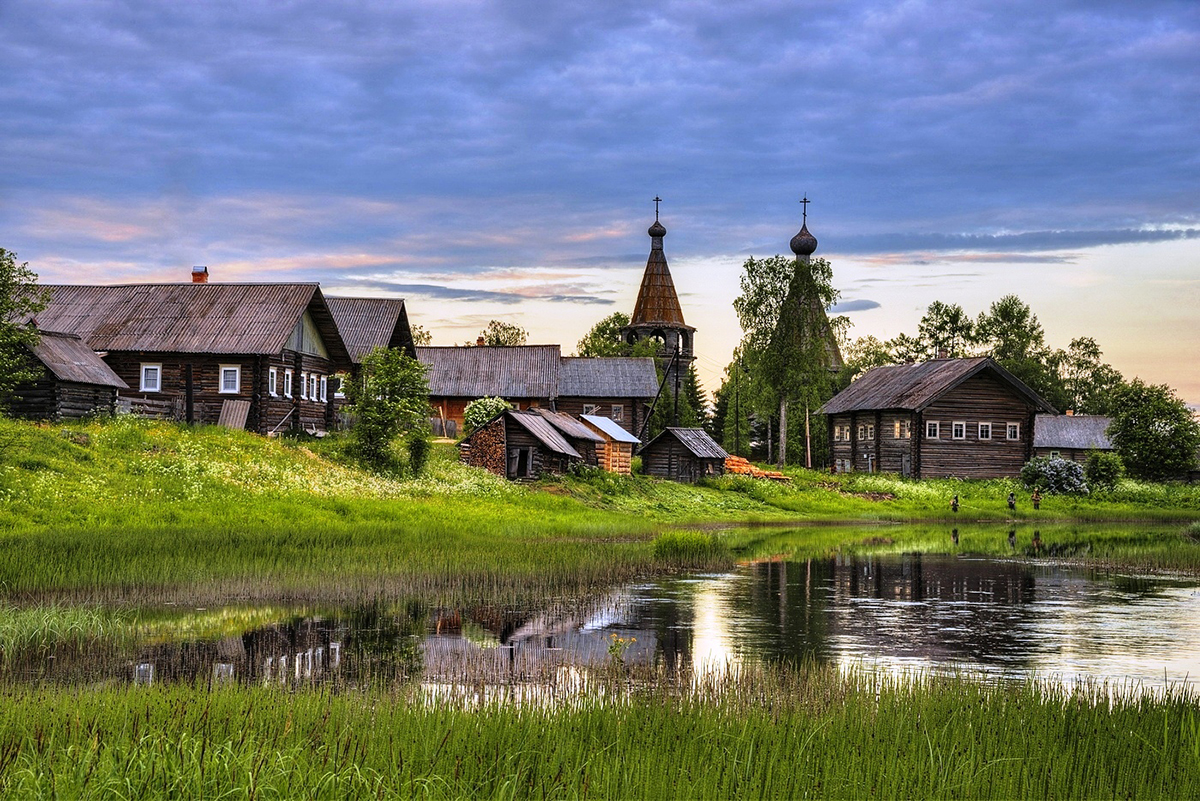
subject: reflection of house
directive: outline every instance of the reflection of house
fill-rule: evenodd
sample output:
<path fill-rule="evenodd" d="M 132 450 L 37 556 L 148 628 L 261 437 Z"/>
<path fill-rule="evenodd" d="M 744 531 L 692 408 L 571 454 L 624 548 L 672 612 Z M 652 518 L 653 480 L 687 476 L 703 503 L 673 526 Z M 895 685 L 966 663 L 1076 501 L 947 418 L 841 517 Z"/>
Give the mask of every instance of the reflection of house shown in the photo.
<path fill-rule="evenodd" d="M 656 394 L 658 386 L 653 360 L 649 358 L 595 358 L 561 357 L 559 345 L 531 345 L 506 347 L 417 347 L 418 358 L 428 369 L 430 400 L 436 415 L 461 429 L 465 407 L 470 401 L 484 397 L 501 397 L 520 410 L 541 407 L 576 414 L 584 413 L 610 417 L 628 431 L 636 432 L 645 419 L 646 408 Z"/>
<path fill-rule="evenodd" d="M 1032 454 L 1034 418 L 1038 412 L 1054 413 L 1054 409 L 1031 389 L 989 357 L 963 359 L 940 359 L 917 364 L 881 367 L 870 370 L 824 405 L 820 411 L 827 415 L 834 466 L 839 471 L 886 471 L 921 477 L 985 478 L 1015 476 Z"/>
<path fill-rule="evenodd" d="M 584 461 L 583 455 L 570 444 L 547 418 L 535 411 L 517 411 L 509 410 L 502 413 L 470 434 L 459 444 L 461 460 L 467 464 L 484 468 L 498 475 L 514 480 L 536 480 L 546 473 L 560 474 L 566 472 L 571 463 Z"/>
<path fill-rule="evenodd" d="M 702 429 L 696 428 L 668 427 L 640 450 L 644 472 L 650 475 L 671 480 L 691 483 L 703 477 L 723 474 L 725 460 L 729 455 Z"/>
<path fill-rule="evenodd" d="M 1038 414 L 1035 420 L 1033 447 L 1035 456 L 1059 457 L 1080 462 L 1086 461 L 1089 451 L 1113 451 L 1113 445 L 1107 434 L 1107 429 L 1112 421 L 1111 417 L 1094 415 L 1060 415 Z"/>
<path fill-rule="evenodd" d="M 50 303 L 36 318 L 44 329 L 78 335 L 91 350 L 104 353 L 104 361 L 131 389 L 121 395 L 137 412 L 203 423 L 216 423 L 227 401 L 242 401 L 228 406 L 244 410 L 244 427 L 264 435 L 287 427 L 315 432 L 327 430 L 331 413 L 329 378 L 336 372 L 350 369 L 350 358 L 317 284 L 207 284 L 205 271 L 195 283 L 99 286 L 49 285 Z"/>
<path fill-rule="evenodd" d="M 18 386 L 10 410 L 14 416 L 32 419 L 77 419 L 96 412 L 111 412 L 115 410 L 118 391 L 128 389 L 128 385 L 89 347 L 78 336 L 42 330 L 38 343 L 31 348 L 35 363 L 42 373 L 39 380 Z"/>
<path fill-rule="evenodd" d="M 598 463 L 600 467 L 608 471 L 627 475 L 631 474 L 631 461 L 634 447 L 640 443 L 636 436 L 629 433 L 607 417 L 588 415 L 582 415 L 580 420 L 603 439 L 597 450 Z"/>

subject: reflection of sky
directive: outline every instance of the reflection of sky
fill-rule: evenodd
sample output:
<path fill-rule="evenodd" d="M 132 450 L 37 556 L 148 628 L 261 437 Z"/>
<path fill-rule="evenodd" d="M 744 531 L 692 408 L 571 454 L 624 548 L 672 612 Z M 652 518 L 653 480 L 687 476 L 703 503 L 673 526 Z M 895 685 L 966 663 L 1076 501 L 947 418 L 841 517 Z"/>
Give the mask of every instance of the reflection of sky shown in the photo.
<path fill-rule="evenodd" d="M 738 579 L 733 575 L 723 575 L 713 577 L 696 586 L 692 602 L 693 610 L 692 667 L 697 676 L 712 674 L 736 667 L 741 663 L 736 634 L 737 617 L 730 599 L 730 588 Z"/>

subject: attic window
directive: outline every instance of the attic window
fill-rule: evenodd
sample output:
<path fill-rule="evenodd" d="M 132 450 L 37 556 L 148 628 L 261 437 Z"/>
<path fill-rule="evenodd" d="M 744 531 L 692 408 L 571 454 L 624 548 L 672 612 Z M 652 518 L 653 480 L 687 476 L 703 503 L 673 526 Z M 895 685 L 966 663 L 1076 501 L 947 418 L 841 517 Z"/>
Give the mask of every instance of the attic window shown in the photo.
<path fill-rule="evenodd" d="M 161 392 L 161 378 L 162 364 L 152 364 L 142 363 L 141 368 L 140 392 Z"/>

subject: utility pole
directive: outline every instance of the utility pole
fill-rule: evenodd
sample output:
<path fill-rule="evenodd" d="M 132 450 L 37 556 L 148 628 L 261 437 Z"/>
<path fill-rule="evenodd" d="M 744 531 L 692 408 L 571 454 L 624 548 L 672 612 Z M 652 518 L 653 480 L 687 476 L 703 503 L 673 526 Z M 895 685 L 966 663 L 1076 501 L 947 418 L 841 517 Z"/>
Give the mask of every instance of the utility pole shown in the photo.
<path fill-rule="evenodd" d="M 735 454 L 741 456 L 740 435 L 740 426 L 741 422 L 740 409 L 740 379 L 741 365 L 739 359 L 735 364 L 735 371 L 734 375 L 735 379 Z"/>
<path fill-rule="evenodd" d="M 678 362 L 680 354 L 680 347 L 677 341 L 673 362 L 675 362 L 674 387 L 674 397 L 673 418 L 675 427 L 679 427 L 679 392 L 680 388 L 679 369 L 680 366 Z"/>

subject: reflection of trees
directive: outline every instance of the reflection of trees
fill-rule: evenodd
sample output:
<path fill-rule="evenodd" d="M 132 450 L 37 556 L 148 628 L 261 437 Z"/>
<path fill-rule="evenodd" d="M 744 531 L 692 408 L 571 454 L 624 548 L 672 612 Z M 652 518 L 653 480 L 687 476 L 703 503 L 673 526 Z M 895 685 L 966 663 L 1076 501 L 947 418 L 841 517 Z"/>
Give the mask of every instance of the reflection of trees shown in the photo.
<path fill-rule="evenodd" d="M 798 664 L 806 660 L 825 661 L 830 655 L 829 641 L 831 617 L 828 607 L 828 587 L 833 577 L 832 562 L 828 560 L 807 560 L 803 562 L 772 561 L 755 564 L 750 568 L 753 579 L 733 599 L 735 608 L 747 611 L 744 624 L 738 627 L 737 632 L 744 639 L 741 644 L 744 649 L 769 661 L 781 661 Z"/>

